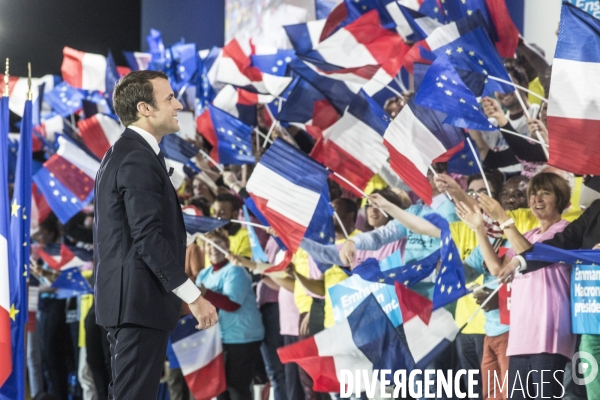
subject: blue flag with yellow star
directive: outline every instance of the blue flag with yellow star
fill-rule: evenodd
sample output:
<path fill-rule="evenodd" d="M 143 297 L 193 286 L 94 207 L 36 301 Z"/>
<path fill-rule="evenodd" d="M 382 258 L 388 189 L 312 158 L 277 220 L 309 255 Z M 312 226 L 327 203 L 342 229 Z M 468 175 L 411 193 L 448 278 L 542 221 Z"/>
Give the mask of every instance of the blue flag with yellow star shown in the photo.
<path fill-rule="evenodd" d="M 25 345 L 24 341 L 27 318 L 27 281 L 29 273 L 30 241 L 30 230 L 32 171 L 32 101 L 26 100 L 20 132 L 20 140 L 13 198 L 10 205 L 9 283 L 11 327 L 12 361 L 13 368 L 11 374 L 0 389 L 0 400 L 25 399 Z"/>
<path fill-rule="evenodd" d="M 425 74 L 415 97 L 415 104 L 447 113 L 444 123 L 468 129 L 485 130 L 496 130 L 497 128 L 490 123 L 480 108 L 474 93 L 467 87 L 451 63 L 447 56 L 439 54 Z M 480 75 L 482 80 L 486 78 Z"/>
<path fill-rule="evenodd" d="M 208 107 L 217 142 L 218 156 L 218 162 L 224 164 L 255 164 L 256 160 L 252 152 L 252 146 L 251 137 L 253 129 L 240 120 L 221 110 L 211 105 Z"/>
<path fill-rule="evenodd" d="M 461 147 L 448 161 L 447 173 L 454 173 L 469 176 L 467 175 L 471 175 L 480 173 L 480 171 L 475 156 L 467 142 L 470 138 L 466 138 L 461 144 Z"/>

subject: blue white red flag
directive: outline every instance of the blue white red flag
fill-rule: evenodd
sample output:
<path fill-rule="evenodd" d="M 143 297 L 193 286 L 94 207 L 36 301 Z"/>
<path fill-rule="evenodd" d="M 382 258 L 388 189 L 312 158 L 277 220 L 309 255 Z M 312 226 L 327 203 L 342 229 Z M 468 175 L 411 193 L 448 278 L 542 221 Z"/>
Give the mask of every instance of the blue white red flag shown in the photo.
<path fill-rule="evenodd" d="M 187 384 L 195 399 L 200 400 L 208 400 L 217 396 L 226 390 L 225 369 L 225 364 L 219 324 L 205 330 L 196 330 L 197 321 L 190 315 L 181 319 L 175 329 L 170 335 L 172 346 Z"/>
<path fill-rule="evenodd" d="M 93 257 L 93 251 L 83 248 L 61 244 L 53 244 L 46 244 L 44 247 L 38 250 L 38 254 L 48 265 L 51 268 L 58 271 L 74 267 L 80 267 L 85 264 L 91 262 Z"/>
<path fill-rule="evenodd" d="M 79 129 L 79 133 L 86 146 L 98 159 L 102 159 L 111 146 L 119 139 L 124 130 L 124 128 L 118 120 L 109 115 L 100 113 L 97 113 L 88 118 L 78 121 L 77 125 Z"/>
<path fill-rule="evenodd" d="M 219 82 L 229 84 L 259 93 L 270 94 L 275 96 L 279 96 L 291 82 L 293 78 L 275 75 L 268 73 L 263 73 L 259 68 L 251 66 L 251 59 L 243 50 L 235 38 L 222 48 L 222 55 L 219 60 L 216 78 Z"/>
<path fill-rule="evenodd" d="M 384 143 L 389 151 L 391 167 L 402 179 L 425 203 L 430 204 L 432 199 L 432 189 L 427 177 L 427 171 L 433 160 L 437 158 L 459 144 L 464 140 L 464 134 L 461 129 L 443 123 L 446 114 L 427 108 L 416 105 L 412 98 L 398 115 L 389 125 L 384 136 Z"/>
<path fill-rule="evenodd" d="M 149 53 L 137 52 L 128 52 L 124 51 L 123 53 L 127 63 L 132 71 L 147 70 L 149 66 L 153 56 Z"/>
<path fill-rule="evenodd" d="M 250 126 L 257 126 L 257 104 L 267 104 L 273 102 L 276 98 L 270 95 L 266 95 L 250 92 L 240 88 L 236 88 L 230 84 L 221 89 L 214 99 L 212 104 L 216 107 L 230 114 Z"/>
<path fill-rule="evenodd" d="M 11 317 L 14 318 L 12 314 L 10 290 L 9 251 L 10 204 L 7 192 L 0 193 L 0 352 L 5 355 L 0 360 L 0 388 L 12 372 L 12 351 L 11 328 Z M 9 162 L 8 143 L 9 120 L 8 97 L 0 97 L 0 187 L 4 188 L 8 188 L 8 166 Z"/>
<path fill-rule="evenodd" d="M 344 320 L 325 330 L 305 340 L 278 349 L 279 357 L 283 363 L 294 362 L 301 366 L 313 379 L 313 389 L 322 392 L 339 392 L 341 385 L 341 370 L 348 370 L 353 371 L 358 370 L 365 371 L 370 378 L 375 372 L 383 370 L 412 370 L 415 366 L 409 350 L 396 331 L 375 297 L 371 294 L 355 308 L 353 312 Z"/>
<path fill-rule="evenodd" d="M 433 311 L 433 304 L 429 299 L 396 282 L 395 286 L 403 321 L 403 330 L 405 334 L 407 345 L 416 368 L 423 369 L 454 340 L 459 332 L 458 328 L 451 313 L 444 308 L 440 308 Z"/>
<path fill-rule="evenodd" d="M 61 67 L 61 71 L 63 80 L 73 87 L 88 90 L 98 90 L 102 92 L 107 92 L 106 79 L 107 61 L 105 56 L 97 54 L 89 53 L 66 47 L 63 50 L 63 61 Z"/>
<path fill-rule="evenodd" d="M 330 237 L 333 229 L 333 211 L 329 203 L 327 179 L 329 172 L 323 167 L 303 153 L 281 139 L 277 139 L 264 154 L 255 168 L 248 182 L 246 189 L 253 199 L 258 209 L 277 233 L 287 248 L 292 251 L 296 250 L 304 236 L 313 237 Z"/>
<path fill-rule="evenodd" d="M 600 175 L 600 161 L 594 146 L 588 145 L 595 142 L 597 130 L 600 126 L 600 113 L 594 105 L 600 103 L 600 94 L 595 90 L 590 90 L 589 80 L 600 68 L 600 54 L 596 52 L 599 48 L 600 28 L 600 21 L 575 6 L 566 3 L 562 5 L 558 39 L 552 71 L 552 77 L 548 108 L 548 121 L 550 151 L 549 164 L 577 174 L 587 174 Z"/>
<path fill-rule="evenodd" d="M 31 204 L 32 196 L 31 190 L 32 186 L 31 174 L 32 162 L 32 101 L 26 100 L 21 123 L 20 138 L 17 166 L 13 196 L 10 206 L 10 238 L 8 251 L 9 257 L 8 273 L 9 277 L 9 304 L 10 326 L 12 353 L 12 371 L 0 388 L 0 399 L 18 399 L 25 398 L 25 331 L 28 314 L 27 309 L 27 280 L 29 276 Z M 0 308 L 4 309 L 4 304 Z"/>

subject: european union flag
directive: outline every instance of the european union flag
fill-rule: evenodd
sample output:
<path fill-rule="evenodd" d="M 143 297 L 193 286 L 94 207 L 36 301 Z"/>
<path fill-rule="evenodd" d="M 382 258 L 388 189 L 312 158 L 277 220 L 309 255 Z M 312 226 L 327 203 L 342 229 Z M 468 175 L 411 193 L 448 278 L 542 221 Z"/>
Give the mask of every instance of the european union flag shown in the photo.
<path fill-rule="evenodd" d="M 173 87 L 176 92 L 179 92 L 191 79 L 198 67 L 196 45 L 195 43 L 176 43 L 169 48 L 169 51 L 173 65 L 174 77 L 174 82 L 172 82 Z"/>
<path fill-rule="evenodd" d="M 223 164 L 254 164 L 256 161 L 252 151 L 251 137 L 253 129 L 239 120 L 225 112 L 211 105 L 209 108 L 210 115 L 214 130 L 218 143 L 219 162 Z"/>
<path fill-rule="evenodd" d="M 436 309 L 452 302 L 467 294 L 466 284 L 464 271 L 461 259 L 457 248 L 451 236 L 449 225 L 448 221 L 437 214 L 433 213 L 423 217 L 436 226 L 441 229 L 441 243 L 440 254 L 441 262 L 440 269 L 435 284 L 433 296 L 433 308 Z"/>
<path fill-rule="evenodd" d="M 534 244 L 533 250 L 525 254 L 526 261 L 539 261 L 560 263 L 577 265 L 575 264 L 600 265 L 600 252 L 596 250 L 565 250 L 541 243 Z"/>
<path fill-rule="evenodd" d="M 53 282 L 52 287 L 58 289 L 55 295 L 57 299 L 67 299 L 65 298 L 75 297 L 86 294 L 92 294 L 93 290 L 89 283 L 82 275 L 78 267 L 74 267 L 69 269 L 64 270 L 57 279 Z"/>
<path fill-rule="evenodd" d="M 450 22 L 451 21 L 456 21 L 471 15 L 478 11 L 480 12 L 487 27 L 491 38 L 495 43 L 498 39 L 498 34 L 495 28 L 494 22 L 487 7 L 485 0 L 444 0 L 444 10 Z"/>
<path fill-rule="evenodd" d="M 479 73 L 488 76 L 488 75 L 509 81 L 511 80 L 497 51 L 484 27 L 480 26 L 462 34 L 459 38 L 433 51 L 437 55 L 447 55 L 454 67 L 458 69 L 462 69 Z M 510 93 L 514 91 L 514 86 L 498 82 L 487 77 L 483 96 L 492 95 L 495 90 L 504 93 Z M 475 21 L 477 19 L 468 17 L 464 20 L 471 20 Z M 470 24 L 472 22 L 466 21 L 462 21 L 466 24 Z"/>
<path fill-rule="evenodd" d="M 471 150 L 470 147 L 466 141 L 471 139 L 467 138 L 460 145 L 461 149 L 456 152 L 448 161 L 448 165 L 447 170 L 450 173 L 454 173 L 464 175 L 471 175 L 480 173 L 476 160 L 475 156 Z"/>
<path fill-rule="evenodd" d="M 425 15 L 440 23 L 444 24 L 449 21 L 447 17 L 438 0 L 424 0 L 421 5 L 419 9 L 420 13 Z"/>
<path fill-rule="evenodd" d="M 52 108 L 56 112 L 62 116 L 66 117 L 76 112 L 82 108 L 82 100 L 84 99 L 84 95 L 77 89 L 64 82 L 57 85 L 49 92 L 45 94 L 44 99 Z"/>
<path fill-rule="evenodd" d="M 406 286 L 411 286 L 419 282 L 430 275 L 435 268 L 440 257 L 440 251 L 436 251 L 425 258 L 416 262 L 402 265 L 400 251 L 397 251 L 386 258 L 380 261 L 373 258 L 368 259 L 353 269 L 352 273 L 358 275 L 365 280 L 373 282 L 382 283 L 393 285 L 397 282 L 399 282 Z"/>
<path fill-rule="evenodd" d="M 27 319 L 27 281 L 29 274 L 30 240 L 31 200 L 32 195 L 31 191 L 32 183 L 31 175 L 32 163 L 32 101 L 26 100 L 20 132 L 20 140 L 13 198 L 10 205 L 10 216 L 9 279 L 9 292 L 12 353 L 12 372 L 0 390 L 0 399 L 20 399 L 25 398 L 25 347 L 24 338 Z"/>
<path fill-rule="evenodd" d="M 431 108 L 448 114 L 443 123 L 469 129 L 486 130 L 497 130 L 489 122 L 481 110 L 475 96 L 464 83 L 446 55 L 438 55 L 423 78 L 415 98 L 415 103 L 421 106 Z"/>
<path fill-rule="evenodd" d="M 294 50 L 277 50 L 276 54 L 262 55 L 252 55 L 251 58 L 252 65 L 258 68 L 261 72 L 279 76 L 286 76 L 287 66 L 296 56 Z"/>
<path fill-rule="evenodd" d="M 210 78 L 210 72 L 221 52 L 221 48 L 213 47 L 208 51 L 203 51 L 207 53 L 203 58 L 200 54 L 197 59 L 198 67 L 197 66 L 196 85 L 196 96 L 195 115 L 198 116 L 211 104 L 217 94 Z M 199 53 L 202 54 L 203 50 Z"/>
<path fill-rule="evenodd" d="M 105 80 L 106 90 L 104 95 L 107 100 L 112 108 L 112 100 L 113 92 L 115 85 L 120 78 L 120 76 L 117 70 L 117 67 L 115 62 L 111 51 L 109 51 L 106 60 L 107 65 L 106 66 L 106 73 Z"/>

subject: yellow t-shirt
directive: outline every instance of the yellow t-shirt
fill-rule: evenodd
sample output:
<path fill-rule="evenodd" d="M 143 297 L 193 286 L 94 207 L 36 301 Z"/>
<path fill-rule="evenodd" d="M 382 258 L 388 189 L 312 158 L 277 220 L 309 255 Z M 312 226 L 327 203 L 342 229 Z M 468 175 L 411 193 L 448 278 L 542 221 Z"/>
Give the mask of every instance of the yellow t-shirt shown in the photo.
<path fill-rule="evenodd" d="M 530 90 L 543 97 L 545 97 L 545 92 L 543 86 L 540 81 L 539 77 L 536 77 L 534 80 L 529 83 L 528 88 Z M 528 94 L 528 99 L 529 103 L 533 104 L 537 104 L 541 105 L 542 101 L 541 99 L 531 94 Z"/>
<path fill-rule="evenodd" d="M 88 313 L 93 303 L 93 294 L 87 294 L 81 296 L 80 301 L 80 315 L 79 328 L 78 347 L 86 347 L 86 339 L 85 320 Z"/>
<path fill-rule="evenodd" d="M 294 285 L 294 300 L 300 314 L 306 313 L 310 311 L 312 304 L 312 298 L 298 279 L 296 279 Z M 292 259 L 296 272 L 306 277 L 309 277 L 309 266 L 308 261 L 309 255 L 304 249 L 299 248 L 294 255 Z"/>
<path fill-rule="evenodd" d="M 388 187 L 388 185 L 379 175 L 375 174 L 369 181 L 366 186 L 364 190 L 365 194 L 370 194 L 375 190 L 382 189 L 386 187 Z M 361 207 L 365 206 L 367 202 L 367 198 L 363 198 L 362 202 L 361 203 Z"/>
<path fill-rule="evenodd" d="M 233 235 L 228 236 L 230 244 L 229 249 L 232 254 L 239 255 L 251 259 L 252 257 L 252 251 L 250 243 L 249 236 L 247 229 L 243 227 L 239 227 L 241 228 Z M 207 253 L 205 253 L 204 265 L 207 266 L 211 265 L 209 258 Z M 197 238 L 196 244 L 201 245 L 203 239 Z"/>
<path fill-rule="evenodd" d="M 462 221 L 450 223 L 450 228 L 452 236 L 459 251 L 462 260 L 466 259 L 477 245 L 477 241 L 475 233 Z M 539 226 L 539 222 L 530 209 L 526 208 L 522 208 L 512 211 L 507 211 L 508 216 L 514 219 L 516 228 L 522 233 L 529 231 Z M 476 303 L 473 296 L 467 295 L 457 301 L 455 313 L 455 321 L 460 328 L 479 307 Z M 467 326 L 462 332 L 466 334 L 485 334 L 484 326 L 485 322 L 485 315 L 481 311 Z M 562 217 L 570 222 L 577 218 L 581 214 L 581 210 L 568 211 Z M 479 276 L 475 281 L 479 285 L 483 284 L 483 276 Z"/>

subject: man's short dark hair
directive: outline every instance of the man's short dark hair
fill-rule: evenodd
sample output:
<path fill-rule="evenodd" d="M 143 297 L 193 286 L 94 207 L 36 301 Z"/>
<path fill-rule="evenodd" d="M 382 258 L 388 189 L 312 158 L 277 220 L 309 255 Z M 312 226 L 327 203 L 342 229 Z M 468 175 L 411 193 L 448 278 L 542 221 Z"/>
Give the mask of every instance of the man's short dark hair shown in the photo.
<path fill-rule="evenodd" d="M 144 102 L 156 108 L 155 97 L 151 80 L 158 78 L 168 80 L 167 75 L 159 71 L 143 70 L 145 71 L 134 71 L 129 73 L 119 80 L 115 85 L 113 93 L 113 103 L 115 111 L 124 126 L 127 127 L 138 120 L 137 112 L 137 103 Z"/>
<path fill-rule="evenodd" d="M 238 197 L 230 193 L 222 193 L 218 195 L 217 195 L 214 201 L 215 202 L 227 202 L 231 204 L 232 208 L 232 210 L 239 210 L 241 206 Z"/>
<path fill-rule="evenodd" d="M 500 195 L 503 183 L 497 176 L 486 172 L 485 176 L 487 180 L 494 199 L 499 200 L 499 195 Z M 474 180 L 483 180 L 483 175 L 479 173 L 477 174 L 473 174 L 468 176 L 467 181 L 467 188 Z"/>

